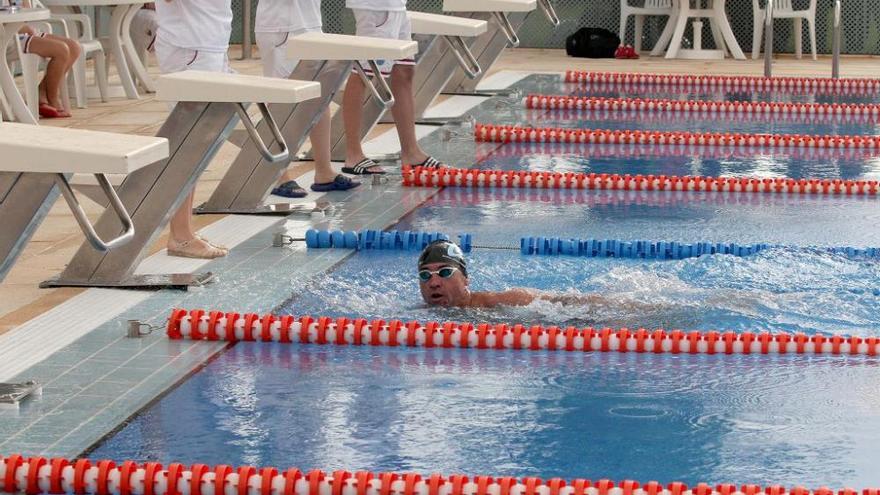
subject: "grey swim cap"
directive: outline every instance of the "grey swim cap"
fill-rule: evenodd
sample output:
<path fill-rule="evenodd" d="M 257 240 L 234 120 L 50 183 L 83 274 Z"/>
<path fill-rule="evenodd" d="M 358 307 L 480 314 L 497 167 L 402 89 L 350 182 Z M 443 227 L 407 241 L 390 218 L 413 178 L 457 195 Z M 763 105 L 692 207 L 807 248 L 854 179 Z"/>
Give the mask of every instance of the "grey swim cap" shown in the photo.
<path fill-rule="evenodd" d="M 458 266 L 463 276 L 467 277 L 466 263 L 461 248 L 453 242 L 446 240 L 438 240 L 432 242 L 425 247 L 420 256 L 418 262 L 419 269 L 426 264 L 435 263 L 447 263 Z"/>

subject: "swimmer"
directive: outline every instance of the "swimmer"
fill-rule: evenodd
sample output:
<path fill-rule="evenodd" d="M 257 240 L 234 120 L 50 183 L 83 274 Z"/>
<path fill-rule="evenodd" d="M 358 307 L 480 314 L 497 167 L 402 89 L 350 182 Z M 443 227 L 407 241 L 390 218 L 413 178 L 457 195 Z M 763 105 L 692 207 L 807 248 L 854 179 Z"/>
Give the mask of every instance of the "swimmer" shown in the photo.
<path fill-rule="evenodd" d="M 537 300 L 541 300 L 566 305 L 598 305 L 608 303 L 603 296 L 596 294 L 567 294 L 547 293 L 532 289 L 518 288 L 494 292 L 470 292 L 466 263 L 461 248 L 451 241 L 439 240 L 431 243 L 421 253 L 418 262 L 420 289 L 424 301 L 431 306 L 488 308 L 499 306 L 526 306 Z"/>

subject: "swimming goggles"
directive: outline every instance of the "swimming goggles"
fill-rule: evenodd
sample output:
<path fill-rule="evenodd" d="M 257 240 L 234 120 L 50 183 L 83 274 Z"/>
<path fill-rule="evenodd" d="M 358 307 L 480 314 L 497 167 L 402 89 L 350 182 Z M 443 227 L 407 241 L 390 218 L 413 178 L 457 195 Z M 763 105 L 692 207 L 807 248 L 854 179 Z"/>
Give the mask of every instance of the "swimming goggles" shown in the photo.
<path fill-rule="evenodd" d="M 418 273 L 419 280 L 423 283 L 428 282 L 434 274 L 435 274 L 444 279 L 452 277 L 455 272 L 459 271 L 459 269 L 455 267 L 448 267 L 443 267 L 435 271 L 427 270 L 428 269 L 420 270 Z"/>

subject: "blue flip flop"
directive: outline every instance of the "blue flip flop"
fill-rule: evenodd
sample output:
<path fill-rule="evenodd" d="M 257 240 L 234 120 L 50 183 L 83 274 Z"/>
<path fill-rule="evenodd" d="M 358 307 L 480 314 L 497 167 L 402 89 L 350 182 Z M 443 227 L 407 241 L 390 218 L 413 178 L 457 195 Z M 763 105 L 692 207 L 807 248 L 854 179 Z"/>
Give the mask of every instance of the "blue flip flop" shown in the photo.
<path fill-rule="evenodd" d="M 361 183 L 353 180 L 341 174 L 335 177 L 333 181 L 325 183 L 315 183 L 311 185 L 311 189 L 316 192 L 345 191 L 355 188 L 361 185 Z"/>
<path fill-rule="evenodd" d="M 271 194 L 288 198 L 303 198 L 308 195 L 307 191 L 298 185 L 296 181 L 287 181 L 272 189 Z"/>

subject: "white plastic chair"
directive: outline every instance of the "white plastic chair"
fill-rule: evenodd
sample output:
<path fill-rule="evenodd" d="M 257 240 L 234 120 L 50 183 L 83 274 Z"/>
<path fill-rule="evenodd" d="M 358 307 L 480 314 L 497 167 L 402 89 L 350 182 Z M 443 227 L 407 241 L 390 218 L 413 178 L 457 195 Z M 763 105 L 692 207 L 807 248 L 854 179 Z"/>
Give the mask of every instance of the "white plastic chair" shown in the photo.
<path fill-rule="evenodd" d="M 94 36 L 91 18 L 87 14 L 53 12 L 49 21 L 60 25 L 64 35 L 78 41 L 82 49 L 80 57 L 75 63 L 71 71 L 73 76 L 74 88 L 77 107 L 82 108 L 87 107 L 86 69 L 86 59 L 93 58 L 95 70 L 95 80 L 97 84 L 100 96 L 102 102 L 106 102 L 108 95 L 108 82 L 106 64 L 106 58 L 102 43 Z M 35 7 L 45 8 L 39 0 L 31 0 Z"/>
<path fill-rule="evenodd" d="M 640 52 L 642 39 L 644 19 L 645 16 L 666 16 L 669 18 L 663 32 L 655 45 L 661 49 L 665 47 L 672 35 L 672 26 L 674 25 L 675 11 L 672 0 L 645 0 L 644 6 L 633 6 L 629 4 L 629 0 L 620 0 L 620 35 L 621 43 L 625 44 L 626 29 L 629 16 L 635 16 L 634 42 L 633 46 L 636 52 Z M 653 51 L 651 55 L 656 55 Z"/>
<path fill-rule="evenodd" d="M 794 25 L 795 55 L 799 60 L 802 56 L 802 32 L 803 20 L 807 21 L 810 36 L 811 50 L 813 60 L 817 60 L 815 22 L 817 0 L 811 0 L 807 9 L 803 10 L 793 10 L 792 0 L 773 0 L 773 19 L 793 19 Z M 753 5 L 754 21 L 752 58 L 757 59 L 761 51 L 764 26 L 765 9 L 760 7 L 759 0 L 752 0 Z"/>

